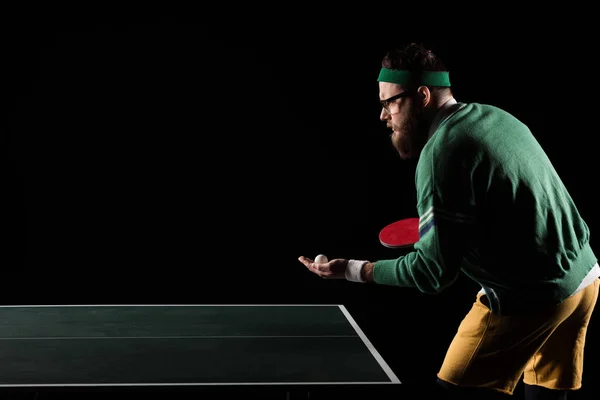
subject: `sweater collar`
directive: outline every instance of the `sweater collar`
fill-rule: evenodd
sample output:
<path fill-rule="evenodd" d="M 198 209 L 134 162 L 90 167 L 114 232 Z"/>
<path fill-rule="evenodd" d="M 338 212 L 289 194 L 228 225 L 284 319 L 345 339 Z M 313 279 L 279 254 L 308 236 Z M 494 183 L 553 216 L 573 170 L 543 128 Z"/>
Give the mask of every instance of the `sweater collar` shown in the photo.
<path fill-rule="evenodd" d="M 454 109 L 454 105 L 458 103 L 453 97 L 447 101 L 438 109 L 430 127 L 428 137 L 430 138 L 435 132 L 443 120 L 450 115 Z"/>

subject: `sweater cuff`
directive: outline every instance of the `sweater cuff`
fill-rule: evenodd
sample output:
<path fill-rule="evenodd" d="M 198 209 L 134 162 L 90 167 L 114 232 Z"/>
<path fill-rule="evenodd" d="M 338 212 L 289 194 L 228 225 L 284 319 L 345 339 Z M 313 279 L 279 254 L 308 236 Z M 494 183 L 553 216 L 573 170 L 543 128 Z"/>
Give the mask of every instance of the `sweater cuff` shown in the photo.
<path fill-rule="evenodd" d="M 367 282 L 361 277 L 361 272 L 363 267 L 368 261 L 361 260 L 357 260 L 349 259 L 345 272 L 345 277 L 348 281 L 355 282 L 363 283 Z"/>

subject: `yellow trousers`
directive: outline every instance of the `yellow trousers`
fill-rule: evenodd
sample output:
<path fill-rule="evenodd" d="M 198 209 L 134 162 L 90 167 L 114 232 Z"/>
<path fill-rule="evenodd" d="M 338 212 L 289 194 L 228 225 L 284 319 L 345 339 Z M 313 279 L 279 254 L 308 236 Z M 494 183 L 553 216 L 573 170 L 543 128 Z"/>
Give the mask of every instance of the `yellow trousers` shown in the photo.
<path fill-rule="evenodd" d="M 600 279 L 596 279 L 593 283 L 555 307 L 540 309 L 538 313 L 524 316 L 502 316 L 491 313 L 485 295 L 479 292 L 473 306 L 462 321 L 450 346 L 438 374 L 438 378 L 454 384 L 467 387 L 484 387 L 511 394 L 522 377 L 524 383 L 537 385 L 552 389 L 563 389 L 572 390 L 579 389 L 582 384 L 584 346 L 588 325 L 598 297 Z"/>

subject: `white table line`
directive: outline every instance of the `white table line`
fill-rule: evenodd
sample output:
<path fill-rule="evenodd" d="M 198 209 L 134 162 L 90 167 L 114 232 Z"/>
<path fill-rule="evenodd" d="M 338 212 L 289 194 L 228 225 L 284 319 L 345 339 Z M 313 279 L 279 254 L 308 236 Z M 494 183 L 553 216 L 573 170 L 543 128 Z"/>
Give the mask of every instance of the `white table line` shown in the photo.
<path fill-rule="evenodd" d="M 221 336 L 217 335 L 196 335 L 192 336 L 51 336 L 29 337 L 0 337 L 0 340 L 70 340 L 123 339 L 241 339 L 264 338 L 358 338 L 358 335 L 225 335 Z"/>
<path fill-rule="evenodd" d="M 339 385 L 390 385 L 399 384 L 399 381 L 330 381 L 308 382 L 293 382 L 282 381 L 278 382 L 176 382 L 158 383 L 154 382 L 142 383 L 133 382 L 129 383 L 123 383 L 119 382 L 111 383 L 65 383 L 13 384 L 0 384 L 0 387 L 16 387 L 20 388 L 25 387 L 139 387 L 137 386 L 145 387 L 160 386 L 164 387 L 177 386 L 274 386 L 298 386 Z"/>
<path fill-rule="evenodd" d="M 29 304 L 0 305 L 0 309 L 5 308 L 62 308 L 85 307 L 183 307 L 262 307 L 339 307 L 339 304 L 263 304 L 259 303 L 255 304 L 155 304 L 149 303 L 139 304 L 135 303 L 113 304 L 94 304 L 89 304 Z"/>

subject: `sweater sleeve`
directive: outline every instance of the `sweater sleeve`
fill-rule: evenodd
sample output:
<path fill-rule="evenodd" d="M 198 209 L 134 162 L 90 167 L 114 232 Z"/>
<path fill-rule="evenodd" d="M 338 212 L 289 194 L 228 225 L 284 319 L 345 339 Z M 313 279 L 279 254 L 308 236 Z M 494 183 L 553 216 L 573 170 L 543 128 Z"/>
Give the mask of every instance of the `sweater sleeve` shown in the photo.
<path fill-rule="evenodd" d="M 462 261 L 465 255 L 467 240 L 472 223 L 472 218 L 466 215 L 457 214 L 432 205 L 420 215 L 420 238 L 414 247 L 414 251 L 395 259 L 380 260 L 375 263 L 373 274 L 376 283 L 396 286 L 415 287 L 423 293 L 438 293 L 455 281 L 460 271 Z"/>
<path fill-rule="evenodd" d="M 436 164 L 432 161 L 418 169 L 417 185 L 419 225 L 419 240 L 415 245 L 413 251 L 396 259 L 379 260 L 374 264 L 373 275 L 375 283 L 405 287 L 414 287 L 425 293 L 437 294 L 456 280 L 475 233 L 475 203 L 471 179 L 473 174 L 470 166 L 465 164 L 466 159 L 459 156 L 446 159 L 436 158 Z"/>

